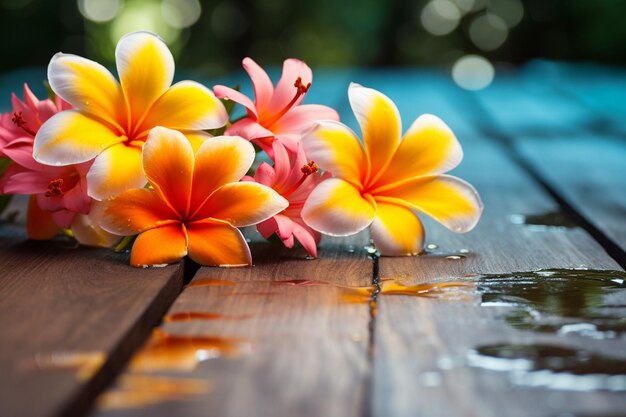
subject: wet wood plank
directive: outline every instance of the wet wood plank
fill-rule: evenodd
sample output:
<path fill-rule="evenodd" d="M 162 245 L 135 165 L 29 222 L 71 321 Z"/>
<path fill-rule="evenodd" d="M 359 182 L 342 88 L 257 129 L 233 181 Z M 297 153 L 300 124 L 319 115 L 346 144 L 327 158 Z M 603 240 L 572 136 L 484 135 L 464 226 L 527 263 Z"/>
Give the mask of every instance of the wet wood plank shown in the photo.
<path fill-rule="evenodd" d="M 43 243 L 23 240 L 18 237 L 21 229 L 5 225 L 0 227 L 0 359 L 0 415 L 16 417 L 79 415 L 85 411 L 99 392 L 110 382 L 136 347 L 143 342 L 151 327 L 157 323 L 183 286 L 182 265 L 159 269 L 143 270 L 129 267 L 127 257 L 107 250 L 97 250 L 73 247 L 71 243 L 59 241 Z"/>
<path fill-rule="evenodd" d="M 159 331 L 175 335 L 191 344 L 191 350 L 184 354 L 165 348 L 159 352 L 149 348 L 135 356 L 125 377 L 157 376 L 168 377 L 174 384 L 192 381 L 211 384 L 203 394 L 169 398 L 149 387 L 139 387 L 136 394 L 124 395 L 124 386 L 130 380 L 122 378 L 114 389 L 101 398 L 100 407 L 93 415 L 100 417 L 125 416 L 205 416 L 209 411 L 212 415 L 227 416 L 253 415 L 258 416 L 294 415 L 303 416 L 363 416 L 369 370 L 367 357 L 369 310 L 368 304 L 354 304 L 342 300 L 345 291 L 333 285 L 318 286 L 279 284 L 282 280 L 322 280 L 342 285 L 365 286 L 371 284 L 372 264 L 363 248 L 368 238 L 361 234 L 351 238 L 322 241 L 319 260 L 307 260 L 302 250 L 287 251 L 281 244 L 252 243 L 254 267 L 249 269 L 201 268 L 171 308 L 168 317 L 186 316 L 192 320 L 171 321 L 167 316 Z M 191 360 L 191 366 L 185 366 L 187 355 L 205 355 L 211 344 L 210 340 L 216 343 L 211 355 L 218 357 L 201 361 Z M 119 402 L 127 406 L 139 396 L 145 398 L 161 397 L 151 406 L 151 400 L 139 401 L 141 408 L 114 406 Z M 171 359 L 166 365 L 161 366 L 164 357 Z M 222 280 L 223 286 L 207 280 Z"/>
<path fill-rule="evenodd" d="M 576 137 L 555 137 L 548 140 L 537 140 L 531 137 L 516 137 L 516 147 L 526 160 L 528 160 L 547 182 L 555 190 L 587 221 L 615 244 L 618 248 L 611 253 L 622 265 L 626 265 L 626 143 L 623 138 L 610 137 L 588 134 L 583 134 Z"/>
<path fill-rule="evenodd" d="M 519 386 L 512 382 L 510 373 L 472 367 L 471 351 L 480 345 L 545 343 L 586 349 L 624 358 L 623 343 L 618 340 L 596 340 L 580 336 L 561 337 L 553 334 L 525 331 L 512 327 L 505 319 L 511 307 L 480 307 L 481 296 L 471 293 L 466 301 L 455 301 L 382 293 L 377 300 L 372 410 L 374 415 L 421 416 L 499 416 L 556 415 L 564 410 L 579 414 L 618 413 L 626 404 L 623 394 L 608 392 L 583 392 Z M 515 224 L 518 215 L 558 211 L 558 205 L 522 170 L 503 154 L 499 145 L 483 136 L 469 137 L 459 135 L 465 151 L 464 163 L 453 172 L 476 186 L 485 202 L 484 216 L 477 228 L 467 235 L 456 235 L 431 222 L 427 222 L 427 243 L 438 246 L 424 256 L 413 258 L 381 258 L 379 262 L 380 279 L 393 278 L 405 285 L 466 279 L 466 274 L 509 273 L 515 271 L 533 271 L 544 268 L 590 268 L 620 270 L 619 266 L 592 237 L 580 228 L 541 228 Z M 408 91 L 390 81 L 373 77 L 373 85 L 390 95 L 400 108 L 406 128 L 417 115 L 411 105 L 420 98 L 419 88 Z M 445 118 L 455 111 L 457 118 L 473 111 L 466 106 L 447 105 L 428 110 Z M 458 96 L 450 93 L 454 88 L 441 79 L 434 78 L 428 83 L 430 92 L 438 88 L 451 104 Z"/>
<path fill-rule="evenodd" d="M 553 69 L 562 77 L 535 82 L 541 92 L 541 97 L 534 97 L 519 79 L 535 80 L 539 79 L 537 71 L 530 67 L 516 77 L 502 80 L 491 90 L 474 94 L 487 111 L 486 115 L 476 117 L 477 123 L 491 125 L 494 132 L 504 135 L 500 138 L 507 141 L 512 150 L 536 172 L 548 186 L 572 208 L 580 221 L 585 224 L 620 263 L 626 266 L 626 145 L 620 132 L 622 120 L 616 122 L 615 113 L 623 104 L 618 98 L 626 93 L 624 82 L 618 82 L 616 75 L 596 68 L 579 68 L 575 70 L 566 66 L 555 65 Z M 549 120 L 550 124 L 541 128 L 535 124 L 539 119 L 531 116 L 530 108 L 535 108 Z M 571 118 L 561 116 L 570 113 Z"/>

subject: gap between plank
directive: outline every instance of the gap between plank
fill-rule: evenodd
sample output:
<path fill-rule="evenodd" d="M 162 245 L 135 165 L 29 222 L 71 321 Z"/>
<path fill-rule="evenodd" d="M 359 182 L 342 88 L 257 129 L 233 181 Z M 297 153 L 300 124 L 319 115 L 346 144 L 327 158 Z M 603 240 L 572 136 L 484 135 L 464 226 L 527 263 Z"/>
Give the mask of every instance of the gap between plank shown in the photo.
<path fill-rule="evenodd" d="M 92 389 L 83 389 L 83 392 L 93 392 L 92 396 L 83 395 L 63 408 L 58 415 L 63 416 L 87 415 L 93 411 L 93 406 L 98 396 L 110 388 L 124 370 L 133 356 L 144 344 L 151 334 L 153 330 L 161 324 L 163 319 L 184 288 L 194 277 L 201 266 L 186 257 L 183 261 L 182 284 L 176 290 L 175 294 L 168 296 L 169 289 L 163 288 L 144 312 L 142 316 L 147 322 L 141 325 L 142 318 L 138 319 L 139 324 L 130 333 L 137 333 L 133 339 L 128 335 L 123 338 L 110 356 L 114 360 L 109 360 L 103 367 L 85 386 Z M 176 285 L 174 279 L 168 286 Z"/>
<path fill-rule="evenodd" d="M 549 194 L 566 214 L 581 228 L 591 235 L 603 248 L 622 268 L 626 269 L 626 253 L 614 242 L 598 228 L 595 226 L 580 213 L 562 196 L 545 180 L 540 173 L 529 161 L 516 151 L 514 140 L 510 135 L 492 127 L 495 122 L 481 102 L 477 99 L 475 95 L 469 92 L 463 91 L 464 99 L 470 102 L 471 108 L 474 108 L 478 117 L 478 127 L 480 132 L 500 146 L 501 150 L 515 163 L 531 177 L 542 189 Z"/>
<path fill-rule="evenodd" d="M 373 417 L 373 410 L 372 403 L 374 391 L 373 386 L 374 366 L 376 351 L 375 329 L 376 323 L 376 318 L 378 310 L 378 297 L 381 291 L 379 269 L 379 255 L 376 251 L 375 253 L 368 254 L 368 258 L 372 260 L 372 278 L 371 287 L 373 289 L 369 306 L 368 339 L 367 354 L 367 358 L 369 370 L 368 377 L 365 385 L 366 389 L 364 400 L 365 400 L 363 417 Z"/>

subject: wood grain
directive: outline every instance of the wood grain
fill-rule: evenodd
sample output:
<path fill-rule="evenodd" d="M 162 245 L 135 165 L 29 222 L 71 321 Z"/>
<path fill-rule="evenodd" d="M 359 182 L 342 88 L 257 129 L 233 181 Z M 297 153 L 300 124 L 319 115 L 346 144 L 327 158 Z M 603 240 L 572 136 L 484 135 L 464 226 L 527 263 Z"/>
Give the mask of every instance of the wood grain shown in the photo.
<path fill-rule="evenodd" d="M 127 256 L 108 251 L 74 247 L 69 241 L 42 242 L 22 241 L 15 238 L 17 231 L 13 229 L 6 234 L 14 237 L 0 237 L 0 351 L 0 416 L 74 416 L 83 413 L 102 389 L 116 374 L 136 347 L 143 342 L 151 327 L 158 322 L 183 285 L 182 265 L 158 269 L 143 270 L 129 267 Z M 62 370 L 63 363 L 79 355 L 86 355 L 94 369 L 77 369 L 74 365 Z M 104 360 L 98 367 L 98 356 Z M 9 229 L 3 226 L 1 233 Z"/>
<path fill-rule="evenodd" d="M 204 416 L 208 413 L 221 416 L 363 416 L 368 384 L 368 336 L 369 308 L 367 303 L 352 304 L 342 302 L 341 297 L 345 290 L 331 285 L 311 286 L 295 286 L 275 283 L 292 280 L 322 280 L 341 285 L 367 286 L 371 283 L 372 264 L 362 246 L 368 243 L 367 235 L 361 234 L 350 238 L 322 241 L 319 260 L 307 260 L 301 249 L 289 251 L 280 244 L 252 243 L 254 267 L 246 269 L 201 268 L 170 310 L 170 314 L 189 312 L 208 312 L 220 315 L 217 319 L 165 323 L 159 328 L 164 332 L 177 335 L 207 336 L 238 340 L 240 353 L 233 357 L 225 356 L 200 362 L 192 371 L 163 370 L 158 374 L 173 377 L 198 378 L 212 383 L 213 391 L 203 396 L 138 408 L 100 410 L 93 414 L 98 417 L 121 416 Z M 236 285 L 214 286 L 192 286 L 206 279 L 229 280 Z M 142 373 L 130 370 L 132 376 Z"/>
<path fill-rule="evenodd" d="M 619 412 L 626 403 L 621 394 L 600 392 L 576 392 L 512 386 L 506 373 L 469 367 L 468 352 L 479 345 L 493 343 L 531 343 L 539 341 L 586 348 L 623 357 L 624 351 L 621 342 L 558 337 L 513 329 L 502 319 L 507 309 L 481 307 L 472 302 L 434 300 L 425 298 L 381 294 L 377 299 L 372 413 L 379 416 L 500 416 L 557 415 L 563 411 L 597 414 Z M 424 256 L 409 258 L 380 258 L 379 266 L 380 277 L 398 279 L 404 284 L 461 279 L 467 274 L 502 273 L 517 271 L 531 271 L 543 268 L 576 268 L 621 269 L 590 235 L 580 228 L 540 230 L 511 222 L 511 216 L 556 211 L 560 208 L 535 181 L 502 152 L 499 142 L 468 132 L 459 138 L 464 145 L 465 160 L 453 173 L 469 181 L 479 190 L 485 204 L 484 216 L 475 230 L 465 235 L 456 235 L 431 222 L 426 222 L 427 243 L 438 245 Z M 427 98 L 439 91 L 443 96 L 429 112 L 451 120 L 466 119 L 470 125 L 475 118 L 472 108 L 457 100 L 456 89 L 441 77 L 413 81 L 404 79 L 402 86 L 388 78 L 372 76 L 373 85 L 391 96 L 401 110 L 405 129 L 417 115 L 411 103 L 419 102 L 424 90 Z M 511 131 L 523 127 L 522 115 L 516 115 L 511 104 L 511 112 L 499 115 L 499 120 Z M 549 117 L 538 118 L 531 112 L 532 126 L 526 125 L 527 131 L 540 130 L 553 123 Z M 541 95 L 525 94 L 520 99 L 534 103 Z M 462 259 L 448 259 L 449 255 L 460 255 Z M 410 90 L 402 88 L 406 84 L 417 86 Z"/>

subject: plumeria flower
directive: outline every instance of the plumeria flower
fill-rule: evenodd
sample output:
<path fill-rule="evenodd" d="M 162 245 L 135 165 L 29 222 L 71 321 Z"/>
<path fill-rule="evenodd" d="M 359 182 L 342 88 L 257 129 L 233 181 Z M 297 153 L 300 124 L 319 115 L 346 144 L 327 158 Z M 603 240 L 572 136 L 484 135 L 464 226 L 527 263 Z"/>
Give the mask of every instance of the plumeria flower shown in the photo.
<path fill-rule="evenodd" d="M 143 149 L 143 169 L 152 189 L 142 188 L 128 190 L 110 202 L 102 218 L 102 227 L 114 234 L 125 236 L 139 234 L 132 248 L 131 261 L 132 266 L 142 266 L 172 263 L 187 255 L 199 264 L 213 266 L 234 266 L 251 265 L 251 255 L 246 241 L 237 227 L 253 225 L 270 218 L 287 207 L 288 202 L 271 188 L 253 182 L 238 182 L 251 166 L 255 156 L 254 148 L 250 143 L 239 137 L 216 137 L 204 142 L 195 153 L 187 138 L 178 131 L 157 127 L 152 130 Z"/>
<path fill-rule="evenodd" d="M 200 142 L 209 135 L 193 132 L 225 126 L 228 116 L 223 106 L 210 90 L 193 81 L 181 81 L 171 86 L 174 73 L 174 61 L 171 53 L 163 41 L 153 33 L 135 32 L 121 37 L 115 52 L 117 69 L 121 84 L 100 64 L 78 56 L 59 53 L 52 58 L 48 68 L 48 79 L 53 92 L 77 108 L 56 114 L 41 127 L 35 139 L 34 158 L 41 163 L 58 166 L 83 163 L 95 159 L 87 175 L 88 195 L 99 200 L 114 196 L 128 189 L 145 186 L 146 181 L 141 168 L 142 147 L 151 129 L 158 125 L 187 132 L 187 138 L 195 142 Z"/>
<path fill-rule="evenodd" d="M 111 246 L 118 238 L 102 230 L 93 222 L 92 199 L 87 195 L 86 174 L 92 162 L 63 166 L 50 166 L 39 163 L 33 159 L 33 145 L 35 136 L 43 123 L 59 112 L 70 108 L 70 105 L 58 97 L 54 100 L 38 100 L 26 84 L 24 87 L 24 101 L 20 100 L 14 93 L 12 97 L 13 111 L 0 115 L 0 154 L 10 158 L 13 163 L 6 170 L 0 179 L 0 194 L 20 194 L 31 195 L 27 217 L 27 229 L 29 237 L 33 239 L 50 239 L 59 233 L 60 229 L 71 229 L 80 243 L 93 246 Z"/>
<path fill-rule="evenodd" d="M 246 108 L 248 116 L 236 122 L 226 130 L 226 134 L 240 136 L 249 140 L 253 140 L 269 154 L 273 151 L 271 144 L 275 138 L 280 140 L 290 151 L 294 152 L 302 133 L 318 120 L 340 120 L 337 112 L 329 107 L 321 105 L 309 104 L 301 104 L 312 83 L 312 70 L 303 62 L 296 59 L 288 59 L 284 61 L 282 76 L 275 89 L 268 75 L 255 61 L 247 57 L 242 62 L 244 68 L 250 77 L 254 88 L 255 101 L 235 90 L 221 85 L 215 86 L 214 90 L 217 97 L 232 100 Z"/>
<path fill-rule="evenodd" d="M 286 247 L 291 248 L 294 244 L 294 238 L 298 240 L 310 256 L 317 257 L 317 245 L 321 237 L 320 233 L 312 229 L 304 223 L 301 217 L 301 211 L 305 201 L 313 189 L 324 179 L 330 177 L 330 174 L 321 175 L 314 161 L 307 161 L 306 156 L 298 143 L 296 153 L 291 153 L 278 141 L 273 142 L 274 167 L 264 162 L 257 169 L 254 178 L 245 176 L 244 180 L 254 181 L 272 188 L 289 201 L 289 207 L 267 220 L 258 224 L 257 229 L 265 239 L 269 238 L 272 234 L 276 233 Z"/>
<path fill-rule="evenodd" d="M 443 174 L 458 165 L 462 158 L 462 150 L 453 133 L 443 121 L 432 115 L 421 115 L 401 138 L 401 122 L 397 108 L 391 100 L 380 92 L 351 83 L 348 94 L 351 106 L 360 125 L 363 136 L 363 142 L 345 125 L 335 122 L 319 122 L 302 140 L 305 153 L 323 169 L 332 172 L 336 177 L 324 181 L 312 191 L 302 210 L 303 220 L 312 228 L 326 234 L 342 236 L 356 233 L 371 225 L 371 238 L 382 255 L 395 256 L 414 255 L 422 252 L 424 239 L 423 227 L 415 211 L 430 216 L 454 232 L 467 232 L 476 225 L 481 215 L 483 206 L 478 194 L 472 186 L 459 178 Z"/>

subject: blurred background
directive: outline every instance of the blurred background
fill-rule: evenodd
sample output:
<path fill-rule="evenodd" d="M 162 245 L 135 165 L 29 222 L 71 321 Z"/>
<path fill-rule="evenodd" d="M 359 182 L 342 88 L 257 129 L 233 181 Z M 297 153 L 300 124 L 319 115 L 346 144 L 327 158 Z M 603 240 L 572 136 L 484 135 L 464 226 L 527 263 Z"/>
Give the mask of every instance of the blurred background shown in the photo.
<path fill-rule="evenodd" d="M 435 66 L 447 69 L 455 81 L 465 70 L 486 74 L 483 82 L 465 87 L 478 88 L 487 85 L 493 72 L 520 65 L 534 58 L 575 61 L 590 61 L 607 64 L 626 63 L 626 26 L 622 21 L 626 13 L 626 0 L 616 0 L 334 0 L 307 1 L 273 0 L 0 0 L 0 32 L 4 45 L 0 71 L 5 72 L 27 66 L 45 66 L 54 52 L 61 51 L 82 55 L 112 66 L 115 45 L 120 36 L 132 30 L 146 29 L 156 32 L 169 44 L 177 60 L 177 68 L 192 69 L 205 77 L 218 76 L 240 68 L 241 58 L 249 55 L 263 66 L 279 66 L 286 57 L 299 57 L 314 67 L 346 67 Z"/>

